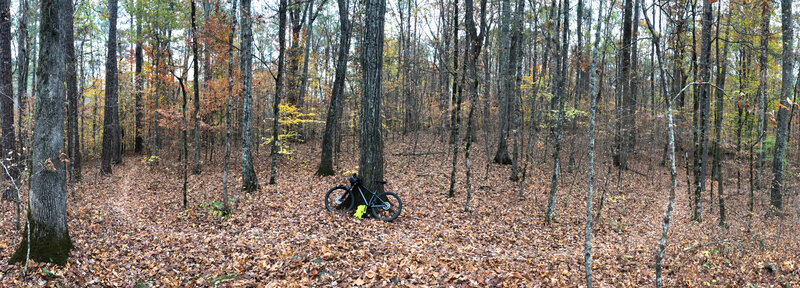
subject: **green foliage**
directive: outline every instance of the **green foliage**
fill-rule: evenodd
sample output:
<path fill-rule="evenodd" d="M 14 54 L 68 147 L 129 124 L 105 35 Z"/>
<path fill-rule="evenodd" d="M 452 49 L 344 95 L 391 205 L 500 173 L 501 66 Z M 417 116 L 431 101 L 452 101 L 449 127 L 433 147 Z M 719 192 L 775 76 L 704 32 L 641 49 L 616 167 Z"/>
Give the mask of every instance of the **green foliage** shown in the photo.
<path fill-rule="evenodd" d="M 217 198 L 217 199 L 208 202 L 200 203 L 200 212 L 208 212 L 209 216 L 215 217 L 213 219 L 218 219 L 223 218 L 227 216 L 229 212 L 225 210 L 224 202 L 222 200 Z M 228 207 L 232 206 L 236 200 L 233 198 L 228 198 Z"/>
<path fill-rule="evenodd" d="M 148 157 L 146 156 L 142 161 L 142 163 L 146 164 L 146 165 L 148 168 L 149 169 L 153 167 L 153 166 L 157 166 L 161 159 L 160 157 L 155 155 L 152 155 Z"/>

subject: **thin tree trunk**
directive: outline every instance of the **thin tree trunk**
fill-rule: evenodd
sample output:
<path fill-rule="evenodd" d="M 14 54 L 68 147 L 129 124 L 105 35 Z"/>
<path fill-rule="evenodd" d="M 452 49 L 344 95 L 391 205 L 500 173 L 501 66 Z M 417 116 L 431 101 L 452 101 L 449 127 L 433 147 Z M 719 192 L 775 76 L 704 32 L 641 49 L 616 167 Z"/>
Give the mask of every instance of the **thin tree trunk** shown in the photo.
<path fill-rule="evenodd" d="M 586 226 L 584 234 L 585 239 L 584 244 L 584 266 L 585 272 L 586 288 L 592 288 L 592 274 L 591 266 L 592 256 L 591 252 L 592 248 L 591 238 L 593 222 L 593 213 L 592 209 L 595 172 L 594 168 L 595 148 L 595 134 L 596 126 L 595 122 L 597 106 L 597 97 L 594 96 L 597 90 L 597 61 L 601 36 L 602 16 L 604 1 L 600 0 L 598 11 L 598 21 L 595 30 L 595 38 L 592 50 L 591 61 L 589 70 L 590 80 L 590 97 L 591 99 L 589 127 L 589 140 L 588 147 L 589 151 L 588 170 L 588 182 L 586 212 Z"/>
<path fill-rule="evenodd" d="M 349 51 L 350 49 L 351 27 L 349 17 L 349 4 L 348 0 L 337 0 L 339 13 L 340 29 L 339 44 L 333 89 L 327 113 L 326 120 L 325 130 L 322 143 L 322 153 L 320 163 L 316 174 L 322 176 L 330 176 L 335 174 L 333 167 L 333 157 L 334 143 L 337 137 L 339 121 L 342 108 L 342 100 L 344 97 L 344 92 Z"/>
<path fill-rule="evenodd" d="M 712 172 L 717 183 L 719 209 L 719 225 L 725 227 L 725 210 L 722 162 L 722 128 L 724 101 L 724 88 L 727 71 L 728 41 L 725 41 L 722 55 L 717 54 L 718 59 L 717 90 L 715 90 L 715 139 L 713 151 L 714 155 Z M 728 37 L 728 28 L 726 28 L 725 37 Z M 730 20 L 729 15 L 727 21 L 729 28 Z"/>
<path fill-rule="evenodd" d="M 143 126 L 143 102 L 144 84 L 144 76 L 142 73 L 143 60 L 142 31 L 142 19 L 141 15 L 136 15 L 136 35 L 135 58 L 135 108 L 134 147 L 134 153 L 142 153 L 144 146 L 144 140 L 142 136 Z"/>
<path fill-rule="evenodd" d="M 228 182 L 231 145 L 232 115 L 233 84 L 234 49 L 233 44 L 236 24 L 235 17 L 237 0 L 232 0 L 232 8 L 230 12 L 230 21 L 231 29 L 228 40 L 228 57 L 227 94 L 226 117 L 226 126 L 225 149 L 223 173 L 223 194 L 222 198 L 223 204 L 223 214 L 229 214 L 230 212 L 228 193 Z"/>
<path fill-rule="evenodd" d="M 242 54 L 241 61 L 241 66 L 244 86 L 242 93 L 243 102 L 242 107 L 242 121 L 241 125 L 242 133 L 242 190 L 248 193 L 255 191 L 259 187 L 252 161 L 252 124 L 251 120 L 252 110 L 252 45 L 253 39 L 251 25 L 251 0 L 241 0 L 241 36 L 242 40 L 241 47 Z"/>
<path fill-rule="evenodd" d="M 553 157 L 554 163 L 548 202 L 545 219 L 548 223 L 552 222 L 555 208 L 555 204 L 559 174 L 563 124 L 565 116 L 564 103 L 566 96 L 565 89 L 566 61 L 569 43 L 568 41 L 569 21 L 569 0 L 564 0 L 562 5 L 563 11 L 559 17 L 563 17 L 563 24 L 560 31 L 562 35 L 562 39 L 558 46 L 560 46 L 559 59 L 556 59 L 556 68 L 557 74 L 554 94 L 558 99 L 558 117 L 555 129 L 554 150 Z"/>
<path fill-rule="evenodd" d="M 272 163 L 271 168 L 271 172 L 269 180 L 269 185 L 276 184 L 276 179 L 277 167 L 279 127 L 278 128 L 279 109 L 279 105 L 283 91 L 283 83 L 284 69 L 286 22 L 287 0 L 280 0 L 279 17 L 279 46 L 278 69 L 276 81 L 276 90 L 273 102 L 273 135 L 271 143 L 271 159 Z"/>
<path fill-rule="evenodd" d="M 196 8 L 195 1 L 191 0 L 191 15 L 192 37 L 192 43 L 194 82 L 193 92 L 194 96 L 194 109 L 193 113 L 194 127 L 194 141 L 193 145 L 194 149 L 194 164 L 191 172 L 196 175 L 200 173 L 202 168 L 200 162 L 201 158 L 200 152 L 202 131 L 200 129 L 200 119 L 199 115 L 200 107 L 200 94 L 199 59 L 200 55 L 198 49 L 198 38 L 199 36 L 196 21 Z"/>
<path fill-rule="evenodd" d="M 780 214 L 783 209 L 782 193 L 783 185 L 785 149 L 786 145 L 789 107 L 789 99 L 793 82 L 793 77 L 792 72 L 794 67 L 792 46 L 793 42 L 792 13 L 792 0 L 781 0 L 782 59 L 781 88 L 780 104 L 778 108 L 777 121 L 778 122 L 773 159 L 773 172 L 774 176 L 770 193 L 770 205 L 776 214 Z"/>
<path fill-rule="evenodd" d="M 656 287 L 661 288 L 663 284 L 662 281 L 662 264 L 672 213 L 675 198 L 677 182 L 677 173 L 675 163 L 675 139 L 673 115 L 672 102 L 672 94 L 669 90 L 670 85 L 668 83 L 661 50 L 660 45 L 660 34 L 655 32 L 652 24 L 647 16 L 644 2 L 640 2 L 641 8 L 649 30 L 651 35 L 652 44 L 655 48 L 660 72 L 660 76 L 662 83 L 662 89 L 667 108 L 667 123 L 670 166 L 670 180 L 671 184 L 668 202 L 663 222 L 662 231 L 659 243 L 656 257 L 655 274 Z M 680 95 L 681 91 L 676 96 Z"/>

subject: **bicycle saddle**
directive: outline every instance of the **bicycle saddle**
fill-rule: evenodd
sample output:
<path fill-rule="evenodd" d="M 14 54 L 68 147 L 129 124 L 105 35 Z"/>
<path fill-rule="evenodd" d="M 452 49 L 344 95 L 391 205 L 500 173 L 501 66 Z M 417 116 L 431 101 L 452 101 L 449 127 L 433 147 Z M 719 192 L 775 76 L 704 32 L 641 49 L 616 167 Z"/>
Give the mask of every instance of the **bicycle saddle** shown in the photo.
<path fill-rule="evenodd" d="M 387 181 L 377 180 L 374 182 L 382 185 L 385 184 L 389 183 Z"/>

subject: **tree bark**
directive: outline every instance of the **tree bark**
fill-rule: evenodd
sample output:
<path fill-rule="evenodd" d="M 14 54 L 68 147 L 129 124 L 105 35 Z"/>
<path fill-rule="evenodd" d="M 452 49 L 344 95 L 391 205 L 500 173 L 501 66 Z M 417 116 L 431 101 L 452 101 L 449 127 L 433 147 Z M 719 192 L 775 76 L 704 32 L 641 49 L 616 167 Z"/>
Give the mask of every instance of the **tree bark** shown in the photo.
<path fill-rule="evenodd" d="M 4 173 L 3 179 L 7 178 L 10 174 L 11 179 L 6 180 L 10 182 L 17 178 L 17 172 L 16 165 L 13 165 L 16 161 L 14 121 L 14 97 L 12 75 L 11 25 L 10 0 L 0 0 L 0 18 L 5 20 L 0 22 L 0 94 L 0 102 L 2 117 L 2 160 L 5 166 L 10 168 L 8 175 Z M 8 186 L 3 191 L 2 200 L 17 201 L 17 191 Z"/>
<path fill-rule="evenodd" d="M 30 40 L 28 34 L 28 16 L 29 12 L 28 5 L 28 0 L 22 0 L 19 6 L 19 17 L 17 45 L 18 45 L 18 54 L 17 63 L 18 81 L 17 92 L 19 111 L 19 116 L 17 117 L 18 147 L 26 147 L 26 134 L 23 128 L 28 95 L 27 89 L 28 85 L 29 66 L 30 60 L 29 56 Z M 17 171 L 19 171 L 19 166 L 25 165 L 25 152 L 16 154 L 17 164 Z"/>
<path fill-rule="evenodd" d="M 512 78 L 508 85 L 509 93 L 509 112 L 513 118 L 513 128 L 511 133 L 513 138 L 512 161 L 512 166 L 510 180 L 515 181 L 520 181 L 519 173 L 520 137 L 522 110 L 520 90 L 522 72 L 522 60 L 523 56 L 521 47 L 523 39 L 523 21 L 525 6 L 525 0 L 517 0 L 511 32 L 512 34 L 510 46 L 509 57 L 510 70 L 509 73 Z"/>
<path fill-rule="evenodd" d="M 500 101 L 499 125 L 497 150 L 494 159 L 495 163 L 502 164 L 512 164 L 512 160 L 509 155 L 508 150 L 509 117 L 510 112 L 511 92 L 513 83 L 511 78 L 513 77 L 510 66 L 514 64 L 510 62 L 510 36 L 511 16 L 510 7 L 511 5 L 509 0 L 503 0 L 502 3 L 501 19 L 500 48 L 499 75 L 500 73 L 499 93 Z"/>
<path fill-rule="evenodd" d="M 335 174 L 333 166 L 333 152 L 334 144 L 338 130 L 338 126 L 342 108 L 341 107 L 344 96 L 345 81 L 351 37 L 351 27 L 349 17 L 349 4 L 348 0 L 337 0 L 339 13 L 340 29 L 339 44 L 333 89 L 326 117 L 326 121 L 322 144 L 322 151 L 320 163 L 318 168 L 316 174 L 322 176 L 330 176 Z"/>
<path fill-rule="evenodd" d="M 193 113 L 194 127 L 194 141 L 193 145 L 194 149 L 194 155 L 192 173 L 196 175 L 201 173 L 202 167 L 200 161 L 201 161 L 200 154 L 201 140 L 202 132 L 200 126 L 201 121 L 199 116 L 200 106 L 200 92 L 199 59 L 200 55 L 198 49 L 198 38 L 199 36 L 196 21 L 196 6 L 195 1 L 191 1 L 191 15 L 192 37 L 193 68 L 194 85 L 193 89 L 194 99 L 194 109 Z"/>
<path fill-rule="evenodd" d="M 562 39 L 556 46 L 560 49 L 556 63 L 556 67 L 557 75 L 555 79 L 556 83 L 553 94 L 558 98 L 558 117 L 555 129 L 554 150 L 553 155 L 554 163 L 548 202 L 545 219 L 548 223 L 552 222 L 555 208 L 555 203 L 559 176 L 560 162 L 560 155 L 561 149 L 563 124 L 565 116 L 564 105 L 566 95 L 565 91 L 566 61 L 569 43 L 568 41 L 569 23 L 569 0 L 564 0 L 562 6 L 564 11 L 557 17 L 563 17 L 563 23 L 560 30 Z"/>
<path fill-rule="evenodd" d="M 586 288 L 590 288 L 593 286 L 591 269 L 592 255 L 591 253 L 592 247 L 591 239 L 593 226 L 593 196 L 595 172 L 594 168 L 596 127 L 595 121 L 597 106 L 597 97 L 594 96 L 597 90 L 597 76 L 598 72 L 597 65 L 601 35 L 602 17 L 604 1 L 600 0 L 599 4 L 597 24 L 595 27 L 595 38 L 591 56 L 591 61 L 589 69 L 590 81 L 590 109 L 588 155 L 589 153 L 588 168 L 588 182 L 586 212 L 586 227 L 584 233 L 584 263 Z"/>
<path fill-rule="evenodd" d="M 284 62 L 285 54 L 285 43 L 287 0 L 281 0 L 279 10 L 279 49 L 278 66 L 275 95 L 273 102 L 273 135 L 271 143 L 271 157 L 272 163 L 271 168 L 271 172 L 269 180 L 269 184 L 276 184 L 277 165 L 279 128 L 278 124 L 279 112 L 279 105 L 283 91 Z"/>
<path fill-rule="evenodd" d="M 777 122 L 778 122 L 773 159 L 773 172 L 774 176 L 770 193 L 770 204 L 774 212 L 780 213 L 783 209 L 782 192 L 784 167 L 785 149 L 787 137 L 787 131 L 789 107 L 789 99 L 792 88 L 793 80 L 792 72 L 794 65 L 792 46 L 793 42 L 792 13 L 792 0 L 781 0 L 782 59 L 781 88 L 780 104 L 778 108 Z"/>
<path fill-rule="evenodd" d="M 383 181 L 384 169 L 381 109 L 382 95 L 381 74 L 382 76 L 383 60 L 384 30 L 386 6 L 385 0 L 366 0 L 365 6 L 364 39 L 362 50 L 362 57 L 363 77 L 360 121 L 359 148 L 360 152 L 359 165 L 359 176 L 365 187 L 373 191 L 382 191 L 382 188 L 374 181 Z M 365 204 L 361 197 L 353 197 L 357 206 Z"/>
<path fill-rule="evenodd" d="M 712 173 L 717 183 L 719 209 L 719 225 L 725 227 L 725 223 L 726 213 L 724 201 L 725 199 L 724 195 L 722 161 L 722 149 L 721 145 L 723 141 L 722 136 L 722 127 L 724 103 L 724 92 L 725 82 L 727 74 L 728 41 L 725 41 L 722 55 L 717 51 L 718 56 L 718 69 L 716 85 L 718 87 L 715 91 L 715 120 L 714 124 L 715 130 L 715 140 L 713 150 L 713 165 Z M 728 28 L 726 28 L 725 37 L 728 37 Z M 730 24 L 730 16 L 728 16 L 727 23 Z M 717 42 L 717 49 L 719 48 L 719 42 Z M 722 17 L 721 13 L 718 17 Z"/>
<path fill-rule="evenodd" d="M 37 107 L 34 119 L 33 163 L 37 163 L 36 170 L 31 176 L 29 195 L 28 226 L 20 245 L 8 262 L 13 263 L 27 261 L 28 250 L 31 259 L 40 262 L 52 262 L 61 265 L 66 264 L 70 251 L 73 247 L 68 231 L 67 218 L 67 202 L 65 166 L 62 162 L 61 154 L 64 148 L 63 133 L 64 124 L 65 80 L 66 54 L 64 50 L 66 17 L 65 12 L 70 2 L 62 0 L 43 0 L 41 4 L 40 40 L 41 52 L 38 74 Z"/>
<path fill-rule="evenodd" d="M 625 140 L 627 138 L 629 126 L 627 123 L 633 120 L 628 112 L 621 112 L 632 103 L 632 95 L 630 89 L 630 77 L 631 71 L 630 66 L 631 62 L 632 24 L 633 4 L 634 0 L 625 0 L 624 6 L 622 40 L 620 52 L 620 72 L 619 81 L 620 83 L 617 97 L 622 100 L 618 108 L 617 131 L 615 135 L 615 147 L 614 164 L 622 170 L 627 169 L 627 153 L 628 145 Z"/>
<path fill-rule="evenodd" d="M 234 50 L 233 43 L 235 35 L 236 20 L 235 20 L 237 0 L 232 0 L 232 8 L 230 12 L 230 21 L 231 29 L 228 40 L 228 61 L 227 90 L 226 121 L 226 127 L 225 150 L 223 172 L 223 194 L 222 198 L 223 202 L 223 214 L 229 214 L 230 210 L 228 196 L 228 184 L 229 168 L 231 145 L 232 115 L 233 84 L 234 86 L 233 78 L 234 56 L 233 52 Z"/>
<path fill-rule="evenodd" d="M 144 141 L 142 136 L 143 126 L 143 104 L 144 76 L 142 73 L 143 60 L 142 33 L 142 19 L 141 15 L 136 15 L 136 35 L 135 58 L 135 110 L 134 145 L 134 153 L 142 153 L 144 146 Z"/>
<path fill-rule="evenodd" d="M 711 26 L 713 17 L 710 0 L 703 0 L 702 15 L 701 47 L 699 63 L 699 78 L 697 82 L 701 82 L 700 85 L 699 113 L 697 126 L 698 134 L 698 141 L 695 145 L 695 151 L 697 151 L 694 162 L 695 168 L 695 183 L 693 221 L 701 221 L 701 195 L 705 190 L 705 181 L 707 172 L 708 152 L 708 140 L 710 105 L 710 82 L 711 78 L 710 67 L 710 58 Z"/>
<path fill-rule="evenodd" d="M 644 2 L 640 2 L 644 17 L 651 35 L 652 44 L 655 48 L 658 61 L 659 73 L 661 79 L 662 89 L 667 108 L 667 116 L 668 144 L 670 167 L 670 180 L 671 184 L 670 189 L 667 207 L 663 220 L 662 231 L 657 250 L 655 270 L 655 280 L 657 288 L 661 288 L 663 284 L 661 276 L 662 274 L 662 262 L 667 242 L 666 244 L 675 198 L 675 192 L 677 184 L 677 173 L 675 163 L 675 139 L 673 115 L 672 102 L 672 94 L 669 89 L 670 87 L 664 66 L 663 58 L 660 43 L 660 34 L 656 33 L 651 22 L 647 16 Z M 674 98 L 683 93 L 682 89 Z"/>
<path fill-rule="evenodd" d="M 67 109 L 67 150 L 70 161 L 68 162 L 69 168 L 69 179 L 71 183 L 81 182 L 82 177 L 81 166 L 82 158 L 80 148 L 80 135 L 78 127 L 78 94 L 77 83 L 76 56 L 74 46 L 74 24 L 72 20 L 74 13 L 74 5 L 70 3 L 65 11 L 67 19 L 65 28 L 67 29 L 65 33 L 66 41 L 64 44 L 66 53 L 67 101 L 68 102 Z"/>
<path fill-rule="evenodd" d="M 243 102 L 242 107 L 242 121 L 241 125 L 242 133 L 242 190 L 249 193 L 257 190 L 259 186 L 252 162 L 252 123 L 251 121 L 252 107 L 252 45 L 253 39 L 251 25 L 251 0 L 241 0 L 241 49 L 241 66 L 244 86 L 242 93 Z"/>
<path fill-rule="evenodd" d="M 102 143 L 102 163 L 101 170 L 102 174 L 107 175 L 113 174 L 111 165 L 119 151 L 120 140 L 117 128 L 118 124 L 117 108 L 118 103 L 117 96 L 118 91 L 117 80 L 117 74 L 116 51 L 117 45 L 116 38 L 117 4 L 117 0 L 110 0 L 108 9 L 109 13 L 109 30 L 107 44 L 106 73 L 105 94 L 103 138 Z"/>

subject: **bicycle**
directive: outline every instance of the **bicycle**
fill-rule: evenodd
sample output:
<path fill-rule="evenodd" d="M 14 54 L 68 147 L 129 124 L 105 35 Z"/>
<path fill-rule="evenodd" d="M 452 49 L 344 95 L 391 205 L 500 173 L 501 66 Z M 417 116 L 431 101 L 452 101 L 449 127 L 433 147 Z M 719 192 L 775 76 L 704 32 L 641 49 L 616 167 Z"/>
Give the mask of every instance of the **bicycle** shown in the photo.
<path fill-rule="evenodd" d="M 356 196 L 353 189 L 357 190 L 366 204 L 365 206 L 373 216 L 383 221 L 390 222 L 396 219 L 402 211 L 402 203 L 398 195 L 392 192 L 385 192 L 377 194 L 363 186 L 361 180 L 357 176 L 357 174 L 353 174 L 353 176 L 349 178 L 350 186 L 339 185 L 332 188 L 326 193 L 324 201 L 327 210 L 338 214 L 349 212 L 354 208 L 355 201 L 352 199 L 344 203 L 352 191 L 354 197 Z M 374 181 L 380 185 L 385 185 L 387 181 Z M 365 195 L 364 191 L 371 195 L 368 200 Z M 337 197 L 332 200 L 331 197 Z"/>

